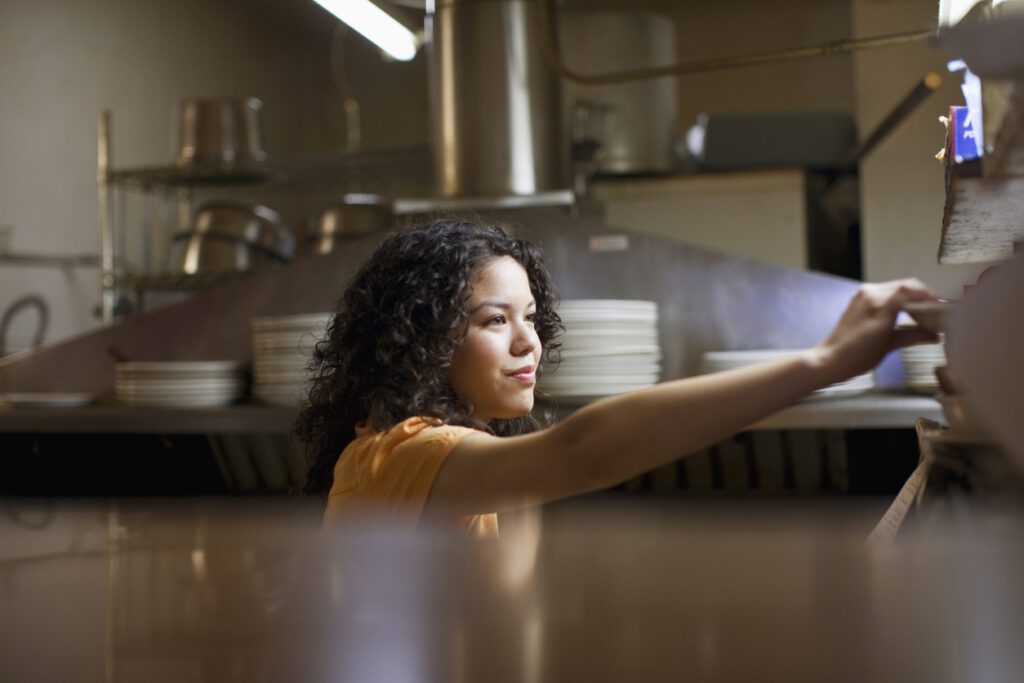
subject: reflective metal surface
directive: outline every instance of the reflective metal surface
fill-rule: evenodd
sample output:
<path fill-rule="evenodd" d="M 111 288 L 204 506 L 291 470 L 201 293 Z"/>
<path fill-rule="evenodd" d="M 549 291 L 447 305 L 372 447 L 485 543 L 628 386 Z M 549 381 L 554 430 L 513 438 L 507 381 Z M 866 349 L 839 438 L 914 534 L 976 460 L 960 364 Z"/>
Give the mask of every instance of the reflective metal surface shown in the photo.
<path fill-rule="evenodd" d="M 257 97 L 237 98 L 192 99 L 182 102 L 180 112 L 179 147 L 177 162 L 179 166 L 198 164 L 216 165 L 237 162 L 258 162 L 266 159 L 260 116 L 263 104 Z"/>
<path fill-rule="evenodd" d="M 429 50 L 434 142 L 438 166 L 439 193 L 447 197 L 523 195 L 569 188 L 568 145 L 561 109 L 560 82 L 542 52 L 541 27 L 538 4 L 525 0 L 447 0 L 437 3 L 430 21 L 432 25 Z"/>
<path fill-rule="evenodd" d="M 256 266 L 276 262 L 288 261 L 294 255 L 294 239 L 289 229 L 282 224 L 280 215 L 266 206 L 227 202 L 210 202 L 197 209 L 189 230 L 175 236 L 172 246 L 172 267 L 186 274 L 247 270 Z"/>
<path fill-rule="evenodd" d="M 603 108 L 599 130 L 574 131 L 574 140 L 593 139 L 599 145 L 597 170 L 612 173 L 669 172 L 675 167 L 673 145 L 678 135 L 678 99 L 676 78 L 665 78 L 602 86 L 586 86 L 573 83 L 570 92 L 575 102 L 584 101 L 591 120 Z M 631 68 L 639 69 L 672 64 L 676 61 L 675 27 L 670 18 L 647 12 L 602 12 L 580 11 L 563 14 L 564 54 L 574 69 L 587 73 L 604 73 Z"/>
<path fill-rule="evenodd" d="M 326 206 L 308 220 L 305 239 L 309 250 L 313 253 L 323 255 L 331 253 L 339 242 L 366 236 L 389 228 L 392 218 L 391 208 L 387 199 L 378 195 L 362 194 L 347 194 L 337 203 Z"/>
<path fill-rule="evenodd" d="M 6 501 L 1 524 L 0 679 L 43 681 L 390 681 L 966 681 L 1014 681 L 1022 678 L 1024 531 L 1020 517 L 968 513 L 917 522 L 917 533 L 902 533 L 894 544 L 870 550 L 863 544 L 873 520 L 862 510 L 840 508 L 838 503 L 799 507 L 636 506 L 559 510 L 503 518 L 500 541 L 473 541 L 438 523 L 412 536 L 365 520 L 337 534 L 320 533 L 317 512 L 293 501 L 213 503 L 195 500 L 159 503 L 132 501 L 98 507 L 55 507 L 44 501 Z"/>

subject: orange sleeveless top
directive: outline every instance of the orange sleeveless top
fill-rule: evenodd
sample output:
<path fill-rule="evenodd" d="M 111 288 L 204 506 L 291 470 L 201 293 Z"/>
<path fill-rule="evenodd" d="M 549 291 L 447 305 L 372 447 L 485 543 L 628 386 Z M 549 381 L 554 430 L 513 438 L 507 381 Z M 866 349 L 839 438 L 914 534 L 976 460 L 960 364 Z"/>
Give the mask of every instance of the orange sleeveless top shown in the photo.
<path fill-rule="evenodd" d="M 383 514 L 385 521 L 415 528 L 419 521 L 432 485 L 447 455 L 466 436 L 480 432 L 471 428 L 447 425 L 419 417 L 412 417 L 383 432 L 361 426 L 356 428 L 356 437 L 343 451 L 334 468 L 334 481 L 329 494 L 323 522 L 324 528 L 331 528 L 365 508 L 370 508 L 377 514 Z M 467 532 L 477 537 L 494 537 L 498 535 L 497 517 L 494 513 L 461 517 L 456 523 Z"/>

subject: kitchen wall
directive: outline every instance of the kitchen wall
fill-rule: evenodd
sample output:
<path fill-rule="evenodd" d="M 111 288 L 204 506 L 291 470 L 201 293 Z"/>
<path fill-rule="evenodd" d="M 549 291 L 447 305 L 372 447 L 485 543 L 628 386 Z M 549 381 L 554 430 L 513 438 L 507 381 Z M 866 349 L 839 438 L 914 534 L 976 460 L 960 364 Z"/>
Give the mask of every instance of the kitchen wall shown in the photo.
<path fill-rule="evenodd" d="M 943 169 L 933 156 L 943 146 L 944 132 L 938 118 L 951 105 L 964 104 L 959 89 L 959 75 L 945 73 L 947 56 L 923 44 L 858 53 L 854 61 L 858 127 L 867 132 L 929 70 L 939 71 L 945 79 L 941 89 L 924 102 L 861 165 L 861 198 L 865 280 L 882 280 L 911 275 L 920 278 L 946 297 L 961 297 L 961 284 L 973 282 L 984 265 L 938 265 L 937 258 L 944 201 Z M 852 0 L 853 29 L 858 37 L 935 27 L 939 4 L 937 0 Z"/>
<path fill-rule="evenodd" d="M 848 37 L 851 31 L 850 0 L 723 0 L 716 2 L 686 0 L 679 2 L 661 2 L 652 6 L 674 18 L 677 30 L 677 48 L 681 61 L 731 56 L 810 45 Z M 852 82 L 852 60 L 850 56 L 829 57 L 717 71 L 681 77 L 679 81 L 680 125 L 683 131 L 695 123 L 698 113 L 824 110 L 854 112 L 856 104 Z"/>
<path fill-rule="evenodd" d="M 4 0 L 0 5 L 0 199 L 0 225 L 11 225 L 10 251 L 52 254 L 96 254 L 99 248 L 96 178 L 97 117 L 102 108 L 112 111 L 112 163 L 117 168 L 166 163 L 174 159 L 174 109 L 182 99 L 195 96 L 254 95 L 264 99 L 265 139 L 270 155 L 341 148 L 347 139 L 340 102 L 348 95 L 363 98 L 363 142 L 374 147 L 425 141 L 427 134 L 424 58 L 408 64 L 385 64 L 377 50 L 344 31 L 335 31 L 338 22 L 310 0 L 290 2 L 231 0 L 96 0 L 86 3 L 69 0 Z M 97 326 L 93 311 L 99 299 L 98 271 L 90 267 L 68 270 L 0 264 L 0 313 L 18 296 L 41 293 L 51 308 L 48 342 Z M 23 346 L 34 327 L 34 314 L 28 312 L 15 319 L 10 338 L 13 347 Z"/>
<path fill-rule="evenodd" d="M 106 107 L 113 113 L 113 163 L 117 167 L 165 163 L 173 158 L 173 110 L 182 98 L 200 95 L 256 95 L 264 99 L 267 147 L 272 155 L 341 148 L 347 139 L 340 103 L 347 96 L 361 103 L 364 146 L 381 147 L 422 143 L 428 140 L 426 73 L 423 53 L 410 63 L 389 63 L 361 38 L 336 29 L 337 23 L 310 0 L 283 3 L 272 0 L 183 0 L 173 3 L 144 0 L 51 1 L 7 0 L 0 4 L 0 185 L 0 225 L 14 226 L 9 248 L 17 252 L 96 253 L 98 249 L 95 173 L 97 114 Z M 867 159 L 862 169 L 866 277 L 873 280 L 914 274 L 952 296 L 979 268 L 938 266 L 935 261 L 943 199 L 941 169 L 931 158 L 943 140 L 935 117 L 959 97 L 951 80 L 941 93 L 932 97 Z M 863 135 L 927 68 L 941 68 L 945 58 L 922 45 L 682 77 L 679 82 L 681 135 L 700 112 L 829 109 L 854 112 Z M 670 15 L 677 24 L 680 60 L 738 54 L 817 43 L 856 34 L 867 35 L 933 26 L 936 0 L 647 0 L 643 2 L 595 2 L 592 6 L 653 9 Z M 96 269 L 58 270 L 0 264 L 0 311 L 24 293 L 41 293 L 53 312 L 48 342 L 94 327 L 99 284 Z M 31 314 L 14 325 L 14 346 L 28 336 Z"/>

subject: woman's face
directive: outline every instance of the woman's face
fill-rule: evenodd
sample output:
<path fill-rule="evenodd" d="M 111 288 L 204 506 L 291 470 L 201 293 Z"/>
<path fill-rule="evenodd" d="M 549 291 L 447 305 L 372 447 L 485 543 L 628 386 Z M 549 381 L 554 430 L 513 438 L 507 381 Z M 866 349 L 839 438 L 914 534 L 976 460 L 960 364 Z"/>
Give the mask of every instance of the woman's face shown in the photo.
<path fill-rule="evenodd" d="M 465 340 L 455 351 L 450 372 L 450 382 L 460 401 L 473 406 L 473 417 L 486 423 L 495 418 L 507 419 L 525 415 L 533 409 L 537 367 L 543 350 L 533 324 L 536 306 L 525 269 L 511 256 L 496 257 L 476 270 L 471 281 L 471 292 L 467 305 L 469 316 Z"/>

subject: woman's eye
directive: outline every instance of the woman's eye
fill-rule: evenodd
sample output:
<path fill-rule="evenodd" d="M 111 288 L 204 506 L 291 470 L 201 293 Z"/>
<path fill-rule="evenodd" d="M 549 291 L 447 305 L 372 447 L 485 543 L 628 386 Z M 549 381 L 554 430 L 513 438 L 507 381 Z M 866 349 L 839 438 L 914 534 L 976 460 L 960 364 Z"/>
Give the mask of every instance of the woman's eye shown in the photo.
<path fill-rule="evenodd" d="M 536 314 L 533 313 L 529 314 L 525 317 L 526 321 L 532 324 L 536 322 Z"/>
<path fill-rule="evenodd" d="M 492 318 L 488 320 L 487 325 L 495 324 L 501 324 L 505 322 L 505 317 L 500 315 Z"/>

